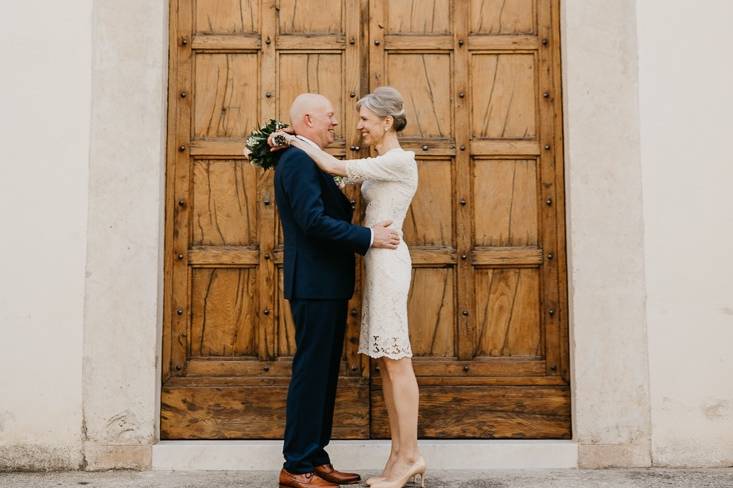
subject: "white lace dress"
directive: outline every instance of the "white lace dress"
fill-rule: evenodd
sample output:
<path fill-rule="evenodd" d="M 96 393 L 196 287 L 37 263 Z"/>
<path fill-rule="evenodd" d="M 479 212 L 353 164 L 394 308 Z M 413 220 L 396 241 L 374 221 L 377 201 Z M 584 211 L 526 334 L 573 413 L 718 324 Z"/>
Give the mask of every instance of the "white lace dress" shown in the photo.
<path fill-rule="evenodd" d="M 412 268 L 410 254 L 407 246 L 403 239 L 396 250 L 370 248 L 365 257 L 365 272 L 359 352 L 374 358 L 385 357 L 396 359 L 413 356 L 409 339 L 407 312 L 407 301 L 411 280 Z M 363 226 L 371 226 L 385 220 L 393 220 L 392 228 L 397 230 L 402 238 L 402 224 L 418 185 L 418 173 L 414 152 L 395 148 L 380 156 L 348 161 L 346 165 L 347 183 L 363 182 L 361 191 L 367 205 Z"/>

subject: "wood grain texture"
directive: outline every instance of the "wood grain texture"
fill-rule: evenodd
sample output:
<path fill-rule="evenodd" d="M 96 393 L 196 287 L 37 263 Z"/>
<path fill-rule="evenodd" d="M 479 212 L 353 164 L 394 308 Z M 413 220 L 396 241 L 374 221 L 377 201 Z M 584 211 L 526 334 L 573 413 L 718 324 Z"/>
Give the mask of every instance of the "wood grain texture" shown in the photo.
<path fill-rule="evenodd" d="M 543 252 L 541 248 L 531 246 L 521 247 L 517 246 L 499 247 L 477 246 L 473 248 L 470 256 L 472 264 L 477 267 L 505 268 L 508 267 L 516 268 L 523 267 L 530 267 L 535 268 L 541 266 L 544 260 Z"/>
<path fill-rule="evenodd" d="M 283 34 L 276 37 L 277 49 L 281 52 L 291 50 L 302 52 L 304 47 L 307 46 L 309 51 L 330 50 L 344 50 L 346 43 L 346 37 L 342 34 Z"/>
<path fill-rule="evenodd" d="M 258 125 L 258 104 L 250 101 L 257 98 L 258 91 L 257 66 L 257 54 L 217 54 L 203 53 L 196 56 L 194 120 L 194 138 L 231 137 L 243 138 Z"/>
<path fill-rule="evenodd" d="M 471 59 L 472 85 L 472 136 L 478 138 L 501 139 L 534 139 L 537 133 L 536 120 L 536 87 L 535 58 L 533 54 L 505 53 L 507 54 L 474 54 Z"/>
<path fill-rule="evenodd" d="M 558 318 L 559 348 L 557 355 L 559 367 L 553 370 L 552 365 L 548 365 L 548 373 L 558 373 L 566 382 L 570 383 L 569 340 L 569 315 L 567 281 L 567 250 L 565 242 L 565 210 L 566 206 L 564 180 L 564 148 L 562 103 L 562 77 L 560 39 L 560 0 L 552 0 L 549 5 L 543 6 L 540 17 L 543 24 L 541 34 L 548 39 L 547 53 L 541 55 L 540 59 L 549 66 L 549 78 L 545 82 L 554 89 L 555 95 L 552 99 L 552 123 L 545 136 L 554 145 L 548 166 L 554 171 L 554 178 L 551 171 L 544 172 L 555 186 L 555 211 L 554 218 L 548 221 L 548 225 L 554 224 L 553 231 L 556 258 L 552 267 L 554 273 L 547 282 L 557 284 L 556 293 L 558 309 Z"/>
<path fill-rule="evenodd" d="M 466 438 L 487 439 L 498 438 L 533 439 L 553 438 L 558 439 L 570 438 L 570 392 L 567 386 L 550 387 L 546 386 L 431 386 L 421 385 L 418 430 L 419 438 Z M 389 438 L 389 428 L 381 389 L 373 389 L 371 393 L 372 416 L 371 429 L 373 438 Z"/>
<path fill-rule="evenodd" d="M 420 246 L 452 246 L 454 242 L 453 228 L 452 169 L 451 160 L 418 160 L 419 185 L 403 224 L 404 237 L 409 247 Z"/>
<path fill-rule="evenodd" d="M 285 405 L 287 394 L 287 383 L 278 385 L 217 386 L 165 386 L 163 392 L 163 402 L 161 406 L 161 437 L 168 439 L 282 439 L 285 422 Z M 333 437 L 341 439 L 362 439 L 368 437 L 368 387 L 357 381 L 350 381 L 343 378 L 337 392 Z"/>
<path fill-rule="evenodd" d="M 445 138 L 453 135 L 451 98 L 451 76 L 435 76 L 434 73 L 449 73 L 451 69 L 450 54 L 427 53 L 423 54 L 410 54 L 396 53 L 387 55 L 386 65 L 387 69 L 387 83 L 398 89 L 404 98 L 406 115 L 409 124 L 402 133 L 405 137 L 438 138 Z"/>
<path fill-rule="evenodd" d="M 408 318 L 410 326 L 410 339 L 414 356 L 445 357 L 453 357 L 455 353 L 455 314 L 454 310 L 455 288 L 454 271 L 450 268 L 419 268 L 413 270 L 412 284 L 408 300 Z"/>
<path fill-rule="evenodd" d="M 242 34 L 255 32 L 259 29 L 260 17 L 259 0 L 194 0 L 194 17 L 195 21 L 194 32 L 209 34 Z"/>
<path fill-rule="evenodd" d="M 535 21 L 535 0 L 471 0 L 470 7 L 470 25 L 472 33 L 493 35 L 530 34 L 536 32 Z"/>
<path fill-rule="evenodd" d="M 452 35 L 430 35 L 414 34 L 406 35 L 389 34 L 384 36 L 385 49 L 391 51 L 404 51 L 427 50 L 431 51 L 442 50 L 448 50 L 452 49 L 454 38 Z"/>
<path fill-rule="evenodd" d="M 511 357 L 516 356 L 541 356 L 542 350 L 539 314 L 539 272 L 535 269 L 490 269 L 477 271 L 475 275 L 477 336 L 476 341 L 476 355 Z"/>
<path fill-rule="evenodd" d="M 192 247 L 188 253 L 188 263 L 193 267 L 218 267 L 222 268 L 239 267 L 252 267 L 260 264 L 261 254 L 257 246 L 200 246 Z"/>
<path fill-rule="evenodd" d="M 284 33 L 331 33 L 342 32 L 343 0 L 279 0 L 279 32 Z"/>
<path fill-rule="evenodd" d="M 459 259 L 456 270 L 457 284 L 457 359 L 461 361 L 471 360 L 475 349 L 474 338 L 476 325 L 474 315 L 470 312 L 474 309 L 473 268 L 468 258 L 473 244 L 472 216 L 476 210 L 470 194 L 471 177 L 470 136 L 470 107 L 472 102 L 469 90 L 470 70 L 470 52 L 460 43 L 465 41 L 468 34 L 468 4 L 466 0 L 454 3 L 455 34 L 453 48 L 454 64 L 452 74 L 456 95 L 453 99 L 455 106 L 456 127 L 454 147 L 458 147 L 455 159 L 455 172 L 456 184 L 454 190 L 454 203 L 456 215 L 455 235 L 457 252 Z"/>
<path fill-rule="evenodd" d="M 182 92 L 190 93 L 193 85 L 194 59 L 193 52 L 185 47 L 179 40 L 189 37 L 193 29 L 192 0 L 181 0 L 171 10 L 177 38 L 171 42 L 171 56 L 177 71 L 170 76 L 172 85 L 170 90 L 175 116 L 171 124 L 175 127 L 175 135 L 168 142 L 174 163 L 172 171 L 166 175 L 167 181 L 167 189 L 171 197 L 170 204 L 166 210 L 166 218 L 171 221 L 172 231 L 167 237 L 172 243 L 168 257 L 172 262 L 170 287 L 167 291 L 169 301 L 167 321 L 170 334 L 164 337 L 164 349 L 170 350 L 170 363 L 168 367 L 172 375 L 182 375 L 185 368 L 190 320 L 190 269 L 185 259 L 185 251 L 189 248 L 190 222 L 191 155 L 185 150 L 192 138 L 192 108 L 191 97 L 181 97 Z M 184 259 L 177 259 L 180 254 L 184 254 Z"/>
<path fill-rule="evenodd" d="M 475 213 L 474 227 L 475 237 L 474 241 L 477 246 L 536 246 L 538 242 L 538 195 L 536 162 L 532 160 L 474 160 L 473 177 L 474 205 L 481 211 Z"/>
<path fill-rule="evenodd" d="M 199 268 L 193 270 L 192 285 L 192 314 L 189 350 L 190 357 L 205 356 L 227 356 L 256 355 L 255 339 L 254 335 L 256 319 L 256 271 L 252 269 L 228 270 L 223 269 Z"/>
<path fill-rule="evenodd" d="M 202 52 L 205 51 L 215 51 L 219 52 L 226 51 L 238 51 L 236 52 L 250 51 L 255 52 L 261 48 L 261 40 L 259 36 L 255 35 L 242 36 L 230 35 L 195 35 L 191 42 L 193 50 Z"/>
<path fill-rule="evenodd" d="M 220 161 L 195 161 L 193 168 L 193 208 L 192 215 L 193 245 L 215 246 L 224 245 L 245 245 L 257 243 L 256 191 L 256 169 L 246 161 L 218 160 Z"/>
<path fill-rule="evenodd" d="M 452 32 L 452 12 L 450 0 L 392 0 L 388 2 L 387 15 L 387 32 L 397 32 L 403 34 L 446 34 Z"/>

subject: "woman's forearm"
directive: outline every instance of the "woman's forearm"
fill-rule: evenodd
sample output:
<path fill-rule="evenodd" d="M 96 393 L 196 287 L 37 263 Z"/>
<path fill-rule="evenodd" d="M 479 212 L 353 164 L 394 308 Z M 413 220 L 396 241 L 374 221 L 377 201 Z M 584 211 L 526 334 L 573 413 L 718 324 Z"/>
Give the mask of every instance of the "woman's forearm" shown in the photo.
<path fill-rule="evenodd" d="M 305 152 L 313 159 L 322 170 L 332 175 L 341 176 L 347 176 L 345 163 L 329 154 L 323 150 L 303 141 L 297 139 L 291 143 Z"/>

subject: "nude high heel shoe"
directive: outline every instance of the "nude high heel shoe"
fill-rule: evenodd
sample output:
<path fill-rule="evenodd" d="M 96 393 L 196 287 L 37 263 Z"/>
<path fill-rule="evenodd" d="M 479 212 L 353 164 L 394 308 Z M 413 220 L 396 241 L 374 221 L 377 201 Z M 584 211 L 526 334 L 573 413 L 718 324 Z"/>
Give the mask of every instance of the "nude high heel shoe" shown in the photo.
<path fill-rule="evenodd" d="M 370 486 L 383 481 L 387 479 L 386 473 L 388 473 L 394 462 L 392 461 L 398 456 L 390 454 L 389 458 L 381 475 L 371 477 L 366 480 L 366 484 Z"/>
<path fill-rule="evenodd" d="M 370 487 L 375 488 L 402 488 L 411 480 L 415 483 L 419 484 L 420 488 L 425 488 L 425 481 L 426 463 L 423 457 L 420 457 L 410 468 L 410 469 L 399 478 L 392 480 L 386 480 L 377 482 Z"/>

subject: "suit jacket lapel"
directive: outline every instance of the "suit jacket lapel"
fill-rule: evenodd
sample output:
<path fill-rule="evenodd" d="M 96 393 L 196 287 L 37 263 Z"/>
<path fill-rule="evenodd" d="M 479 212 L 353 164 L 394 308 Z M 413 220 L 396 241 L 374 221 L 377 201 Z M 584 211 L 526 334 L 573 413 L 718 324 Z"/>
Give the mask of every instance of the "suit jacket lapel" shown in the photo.
<path fill-rule="evenodd" d="M 339 188 L 336 184 L 332 176 L 322 171 L 321 172 L 321 177 L 325 179 L 327 186 L 334 192 L 338 195 L 339 200 L 343 206 L 345 211 L 349 217 L 350 221 L 353 211 L 350 200 L 346 196 Z"/>

